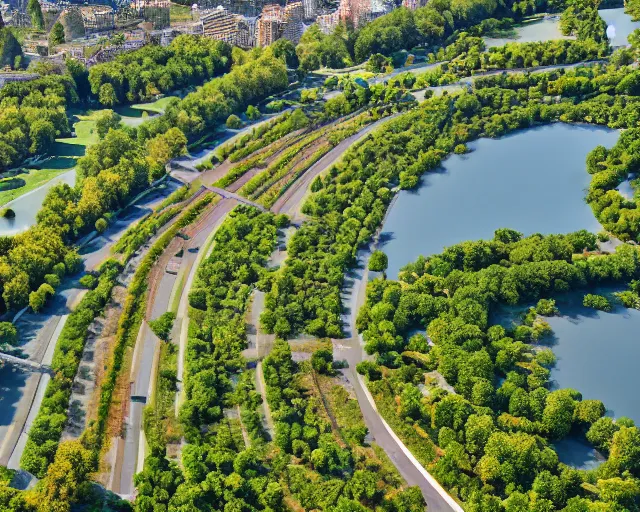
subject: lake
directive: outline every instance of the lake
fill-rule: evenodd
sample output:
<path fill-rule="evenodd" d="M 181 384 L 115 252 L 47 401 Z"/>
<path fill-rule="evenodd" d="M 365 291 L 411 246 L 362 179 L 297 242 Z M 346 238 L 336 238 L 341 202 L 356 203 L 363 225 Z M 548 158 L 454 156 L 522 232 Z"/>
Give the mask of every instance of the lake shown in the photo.
<path fill-rule="evenodd" d="M 23 232 L 36 222 L 36 216 L 50 188 L 60 183 L 66 183 L 73 187 L 76 179 L 75 168 L 52 179 L 42 186 L 17 198 L 3 206 L 9 208 L 15 212 L 15 218 L 10 218 L 0 217 L 0 236 L 14 235 Z"/>
<path fill-rule="evenodd" d="M 561 295 L 556 301 L 561 315 L 547 319 L 554 332 L 551 344 L 558 361 L 551 371 L 551 380 L 554 388 L 574 388 L 582 393 L 584 399 L 601 399 L 607 408 L 607 414 L 614 417 L 627 416 L 640 425 L 640 396 L 636 393 L 640 386 L 640 374 L 637 370 L 637 363 L 640 359 L 640 344 L 637 339 L 640 328 L 640 311 L 617 306 L 609 313 L 582 306 L 582 299 L 584 292 Z"/>
<path fill-rule="evenodd" d="M 585 164 L 587 154 L 599 143 L 610 148 L 618 138 L 618 131 L 592 126 L 557 123 L 517 132 L 499 139 L 480 139 L 468 145 L 472 152 L 465 155 L 453 155 L 446 160 L 439 171 L 428 173 L 416 189 L 400 192 L 383 225 L 381 237 L 381 248 L 389 256 L 388 276 L 395 278 L 400 268 L 420 256 L 440 253 L 443 248 L 467 240 L 490 239 L 497 228 L 506 227 L 516 229 L 526 234 L 539 233 L 564 233 L 585 229 L 596 232 L 601 228 L 584 199 L 585 192 L 590 180 Z"/>
<path fill-rule="evenodd" d="M 561 32 L 559 26 L 559 16 L 551 18 L 546 18 L 539 21 L 530 22 L 518 27 L 514 27 L 516 34 L 516 38 L 484 38 L 485 43 L 488 48 L 502 46 L 508 43 L 515 42 L 521 43 L 530 42 L 541 42 L 550 40 L 565 39 L 576 39 L 572 36 L 564 36 Z"/>
<path fill-rule="evenodd" d="M 608 26 L 613 25 L 616 30 L 616 36 L 609 42 L 613 46 L 624 46 L 628 45 L 627 37 L 636 29 L 640 27 L 640 22 L 633 22 L 630 16 L 624 12 L 624 8 L 616 8 L 614 9 L 602 9 L 598 11 L 601 17 L 605 21 Z"/>

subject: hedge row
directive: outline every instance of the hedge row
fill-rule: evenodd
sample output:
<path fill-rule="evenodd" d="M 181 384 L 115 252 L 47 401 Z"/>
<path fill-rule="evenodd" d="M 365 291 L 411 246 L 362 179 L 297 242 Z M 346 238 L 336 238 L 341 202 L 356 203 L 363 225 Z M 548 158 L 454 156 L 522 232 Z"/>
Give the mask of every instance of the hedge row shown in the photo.
<path fill-rule="evenodd" d="M 103 310 L 109 300 L 118 275 L 122 267 L 116 260 L 109 260 L 102 265 L 97 287 L 86 294 L 77 307 L 68 317 L 57 342 L 51 366 L 56 373 L 48 385 L 37 416 L 30 430 L 28 439 L 20 463 L 23 468 L 40 478 L 44 476 L 49 465 L 53 461 L 64 426 L 67 420 L 69 400 L 71 396 L 73 379 L 77 373 L 90 325 Z"/>

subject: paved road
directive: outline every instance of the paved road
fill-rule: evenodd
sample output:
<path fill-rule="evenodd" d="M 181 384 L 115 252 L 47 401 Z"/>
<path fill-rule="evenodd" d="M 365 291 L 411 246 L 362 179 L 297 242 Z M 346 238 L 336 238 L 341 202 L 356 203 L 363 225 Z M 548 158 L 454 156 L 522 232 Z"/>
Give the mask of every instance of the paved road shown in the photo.
<path fill-rule="evenodd" d="M 136 343 L 132 373 L 131 397 L 129 414 L 125 421 L 125 446 L 120 473 L 115 479 L 114 490 L 124 496 L 131 496 L 134 491 L 133 476 L 142 466 L 145 454 L 144 439 L 142 428 L 142 410 L 152 391 L 158 348 L 162 342 L 155 335 L 146 322 L 143 322 Z M 191 268 L 191 273 L 181 296 L 181 301 L 187 301 L 190 283 L 197 268 L 199 249 L 213 230 L 237 202 L 230 199 L 223 199 L 207 212 L 198 223 L 197 231 L 185 245 L 180 268 Z M 172 292 L 178 276 L 164 271 L 153 296 L 148 299 L 152 305 L 151 320 L 156 319 L 169 309 Z M 179 379 L 181 380 L 183 373 L 182 359 L 180 360 Z M 181 311 L 186 311 L 186 304 Z"/>
<path fill-rule="evenodd" d="M 198 251 L 197 255 L 187 249 L 181 266 L 190 270 L 184 285 L 178 307 L 176 325 L 180 326 L 178 343 L 179 347 L 177 373 L 176 414 L 178 414 L 182 399 L 184 368 L 188 335 L 188 295 L 201 262 L 208 255 Z M 191 239 L 188 248 L 202 247 L 210 235 L 216 231 L 228 214 L 238 203 L 232 199 L 222 199 L 212 211 L 208 213 L 203 223 L 207 227 L 199 232 Z M 212 245 L 209 250 L 214 249 Z"/>
<path fill-rule="evenodd" d="M 16 323 L 20 333 L 21 342 L 20 347 L 31 361 L 42 362 L 47 353 L 47 348 L 51 346 L 51 354 L 55 344 L 50 342 L 62 326 L 61 320 L 72 311 L 85 292 L 78 284 L 78 276 L 65 280 L 41 313 L 26 312 Z M 125 210 L 102 236 L 97 237 L 81 249 L 80 253 L 86 270 L 95 270 L 110 255 L 111 249 L 129 227 L 153 210 L 163 200 L 181 184 L 171 179 L 165 188 L 153 191 Z M 12 463 L 20 459 L 24 445 L 15 434 L 20 428 L 17 423 L 22 424 L 28 416 L 34 416 L 40 405 L 38 390 L 42 388 L 43 379 L 38 379 L 41 385 L 33 385 L 34 378 L 29 377 L 26 383 L 15 379 L 2 383 L 4 396 L 16 397 L 14 402 L 2 420 L 2 425 L 8 426 L 7 430 L 0 429 L 2 444 L 0 458 L 5 461 L 10 455 Z M 23 433 L 27 433 L 31 423 L 26 422 Z"/>
<path fill-rule="evenodd" d="M 335 360 L 346 359 L 349 367 L 343 371 L 353 387 L 367 427 L 375 442 L 382 448 L 392 461 L 408 484 L 412 486 L 416 485 L 420 487 L 426 502 L 429 512 L 450 512 L 458 509 L 452 507 L 425 475 L 420 471 L 403 450 L 398 442 L 386 427 L 380 415 L 370 401 L 363 387 L 362 381 L 357 375 L 355 369 L 356 365 L 366 358 L 360 337 L 357 333 L 355 323 L 358 310 L 364 303 L 368 276 L 366 265 L 370 254 L 370 250 L 361 250 L 358 254 L 358 267 L 351 272 L 346 281 L 347 285 L 343 291 L 343 302 L 346 307 L 343 319 L 345 326 L 345 332 L 350 338 L 343 340 L 334 340 Z"/>

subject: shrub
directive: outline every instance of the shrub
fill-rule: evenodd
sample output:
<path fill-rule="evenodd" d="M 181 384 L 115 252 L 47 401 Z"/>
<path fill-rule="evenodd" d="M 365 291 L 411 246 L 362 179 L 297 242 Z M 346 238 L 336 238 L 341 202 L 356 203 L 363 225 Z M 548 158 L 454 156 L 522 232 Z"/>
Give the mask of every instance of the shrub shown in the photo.
<path fill-rule="evenodd" d="M 227 118 L 226 123 L 227 128 L 232 129 L 238 129 L 242 127 L 242 122 L 239 117 L 234 114 L 232 114 Z"/>
<path fill-rule="evenodd" d="M 538 314 L 544 316 L 552 316 L 558 313 L 558 310 L 556 306 L 555 300 L 551 299 L 540 299 L 537 304 L 535 309 Z"/>
<path fill-rule="evenodd" d="M 251 120 L 255 120 L 259 119 L 262 115 L 258 109 L 254 106 L 250 104 L 247 108 L 246 113 L 247 118 Z"/>
<path fill-rule="evenodd" d="M 97 281 L 96 277 L 91 274 L 87 274 L 80 278 L 79 282 L 82 287 L 89 289 L 94 289 L 97 284 L 98 280 Z"/>
<path fill-rule="evenodd" d="M 10 322 L 0 322 L 0 344 L 6 344 L 14 346 L 18 343 L 18 335 L 17 328 Z"/>
<path fill-rule="evenodd" d="M 333 355 L 331 350 L 325 349 L 319 349 L 312 354 L 311 361 L 312 366 L 315 371 L 321 374 L 331 374 L 333 369 Z"/>
<path fill-rule="evenodd" d="M 150 321 L 149 325 L 153 332 L 161 339 L 168 342 L 171 333 L 176 315 L 172 312 L 166 312 L 155 320 Z"/>
<path fill-rule="evenodd" d="M 56 274 L 46 274 L 44 278 L 46 284 L 50 285 L 53 289 L 55 289 L 60 285 L 61 281 L 60 277 Z"/>
<path fill-rule="evenodd" d="M 99 218 L 95 223 L 95 228 L 98 233 L 102 233 L 107 229 L 108 225 L 108 224 L 107 220 L 103 218 Z"/>
<path fill-rule="evenodd" d="M 612 307 L 611 304 L 607 298 L 603 296 L 595 294 L 586 294 L 583 299 L 583 305 L 586 307 L 590 307 L 599 310 L 607 312 L 611 311 Z"/>

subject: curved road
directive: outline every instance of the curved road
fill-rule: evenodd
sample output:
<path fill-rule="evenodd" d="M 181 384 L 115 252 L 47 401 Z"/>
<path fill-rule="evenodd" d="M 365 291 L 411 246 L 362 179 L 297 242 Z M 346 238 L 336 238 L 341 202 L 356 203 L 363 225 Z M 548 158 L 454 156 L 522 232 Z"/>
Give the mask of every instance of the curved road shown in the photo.
<path fill-rule="evenodd" d="M 336 359 L 345 358 L 349 364 L 345 374 L 353 387 L 368 429 L 377 444 L 381 446 L 409 485 L 419 486 L 427 503 L 430 512 L 446 512 L 462 510 L 422 468 L 416 465 L 407 454 L 404 447 L 392 434 L 368 397 L 361 380 L 355 372 L 355 367 L 365 356 L 358 336 L 354 336 L 357 311 L 364 301 L 367 277 L 366 266 L 369 250 L 358 252 L 358 268 L 353 271 L 349 285 L 343 291 L 343 302 L 347 311 L 343 318 L 349 339 L 334 342 L 334 349 L 336 353 Z M 271 209 L 275 212 L 288 214 L 295 221 L 300 219 L 299 210 L 309 187 L 315 177 L 327 170 L 340 159 L 347 149 L 362 139 L 373 130 L 395 116 L 391 116 L 373 123 L 356 134 L 344 140 L 317 162 L 291 187 L 277 201 Z M 253 313 L 258 317 L 260 312 Z"/>
<path fill-rule="evenodd" d="M 358 310 L 364 303 L 368 278 L 367 263 L 371 250 L 368 248 L 357 253 L 357 268 L 351 271 L 345 282 L 342 295 L 345 312 L 343 316 L 344 328 L 347 339 L 334 341 L 335 360 L 345 359 L 349 365 L 343 372 L 353 387 L 368 429 L 374 440 L 386 453 L 409 485 L 420 487 L 430 512 L 461 512 L 462 510 L 425 469 L 410 455 L 400 440 L 396 437 L 376 409 L 372 399 L 362 379 L 355 370 L 357 364 L 366 358 L 363 348 L 361 338 L 357 333 L 355 325 Z"/>

